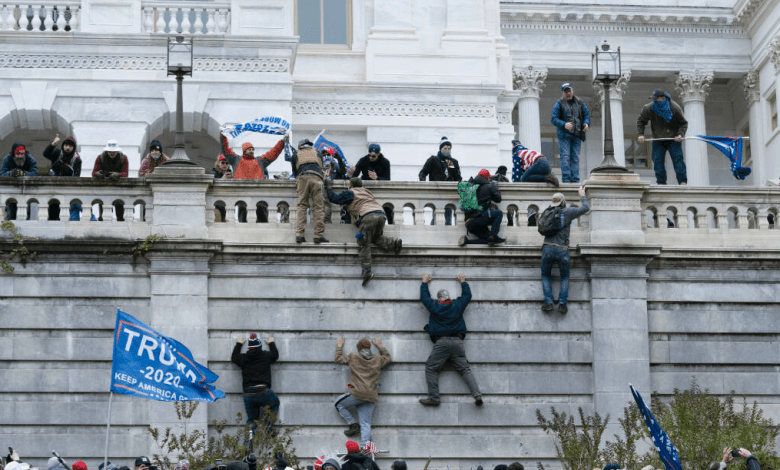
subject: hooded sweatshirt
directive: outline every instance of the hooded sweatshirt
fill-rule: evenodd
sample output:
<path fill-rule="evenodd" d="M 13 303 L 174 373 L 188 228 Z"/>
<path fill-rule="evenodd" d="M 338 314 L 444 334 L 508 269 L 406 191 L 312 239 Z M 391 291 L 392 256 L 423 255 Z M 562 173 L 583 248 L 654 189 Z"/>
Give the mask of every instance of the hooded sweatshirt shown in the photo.
<path fill-rule="evenodd" d="M 76 151 L 77 143 L 74 137 L 68 136 L 62 141 L 60 149 L 51 144 L 43 151 L 43 156 L 52 162 L 52 166 L 50 172 L 54 176 L 80 176 L 82 164 L 79 154 Z M 64 150 L 65 144 L 69 144 L 73 146 L 73 151 L 68 153 Z"/>
<path fill-rule="evenodd" d="M 373 355 L 370 359 L 366 359 L 357 353 L 351 353 L 345 356 L 343 353 L 343 346 L 336 347 L 335 359 L 335 363 L 349 365 L 351 374 L 349 383 L 347 385 L 350 395 L 359 400 L 370 402 L 376 402 L 378 399 L 377 387 L 381 369 L 391 362 L 391 357 L 387 349 L 383 347 L 380 348 L 380 355 Z"/>
<path fill-rule="evenodd" d="M 14 141 L 9 152 L 4 158 L 2 162 L 2 166 L 0 168 L 0 176 L 12 176 L 11 173 L 13 170 L 20 169 L 25 173 L 25 176 L 37 176 L 38 174 L 37 163 L 33 157 L 26 150 L 25 161 L 21 167 L 17 166 L 14 156 L 14 149 L 23 144 Z"/>

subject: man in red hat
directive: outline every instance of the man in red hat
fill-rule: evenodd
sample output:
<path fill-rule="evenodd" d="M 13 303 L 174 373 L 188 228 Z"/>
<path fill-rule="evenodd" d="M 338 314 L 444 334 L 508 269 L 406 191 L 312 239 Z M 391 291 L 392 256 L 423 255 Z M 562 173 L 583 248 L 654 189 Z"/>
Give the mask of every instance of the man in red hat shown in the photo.
<path fill-rule="evenodd" d="M 501 202 L 501 194 L 496 182 L 491 181 L 491 175 L 487 169 L 481 169 L 476 177 L 470 179 L 469 182 L 477 186 L 476 193 L 479 208 L 465 211 L 465 217 L 467 232 L 475 235 L 478 239 L 469 239 L 467 235 L 463 235 L 458 242 L 461 247 L 469 244 L 487 244 L 494 246 L 505 242 L 505 239 L 498 236 L 503 218 L 503 212 L 497 208 L 491 208 L 493 202 Z"/>

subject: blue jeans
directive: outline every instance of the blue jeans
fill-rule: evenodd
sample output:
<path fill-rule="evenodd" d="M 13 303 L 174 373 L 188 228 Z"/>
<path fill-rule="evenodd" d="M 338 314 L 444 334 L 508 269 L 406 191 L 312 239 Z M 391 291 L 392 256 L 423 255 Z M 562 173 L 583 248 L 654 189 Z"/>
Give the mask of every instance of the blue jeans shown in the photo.
<path fill-rule="evenodd" d="M 544 302 L 549 305 L 553 304 L 552 281 L 551 276 L 553 264 L 557 262 L 560 274 L 560 283 L 559 304 L 567 304 L 570 272 L 570 261 L 569 250 L 560 247 L 544 246 L 542 255 L 541 266 L 541 273 L 544 297 Z"/>
<path fill-rule="evenodd" d="M 579 171 L 579 155 L 582 141 L 577 137 L 567 132 L 558 130 L 557 134 L 558 138 L 560 161 L 563 182 L 580 182 Z"/>
<path fill-rule="evenodd" d="M 467 232 L 477 236 L 480 240 L 467 240 L 467 243 L 474 244 L 487 244 L 489 236 L 498 236 L 503 218 L 503 212 L 499 210 L 491 210 L 482 211 L 480 215 L 469 220 L 467 226 Z"/>
<path fill-rule="evenodd" d="M 445 225 L 452 225 L 452 221 L 453 209 L 449 208 L 445 208 Z M 431 220 L 430 225 L 435 225 L 435 213 L 434 213 Z"/>
<path fill-rule="evenodd" d="M 256 431 L 257 425 L 253 423 L 260 420 L 264 413 L 264 409 L 267 405 L 274 414 L 278 413 L 280 402 L 273 390 L 269 389 L 265 395 L 246 395 L 243 397 L 245 408 L 247 415 L 247 425 L 252 425 L 252 431 Z M 267 424 L 269 431 L 273 429 L 273 422 L 268 422 Z"/>
<path fill-rule="evenodd" d="M 371 440 L 371 422 L 375 406 L 375 403 L 365 401 L 354 398 L 350 393 L 345 393 L 337 399 L 335 406 L 342 417 L 351 425 L 356 423 L 353 414 L 353 409 L 357 414 L 361 432 L 361 447 L 364 447 L 367 442 Z"/>
<path fill-rule="evenodd" d="M 665 155 L 668 150 L 672 161 L 678 184 L 683 183 L 687 183 L 687 174 L 686 167 L 683 156 L 682 143 L 671 140 L 672 141 L 652 141 L 652 159 L 657 182 L 659 184 L 667 184 L 667 175 L 665 167 Z"/>
<path fill-rule="evenodd" d="M 547 177 L 551 172 L 551 167 L 546 158 L 542 158 L 540 157 L 523 173 L 520 179 L 520 182 L 545 182 Z"/>

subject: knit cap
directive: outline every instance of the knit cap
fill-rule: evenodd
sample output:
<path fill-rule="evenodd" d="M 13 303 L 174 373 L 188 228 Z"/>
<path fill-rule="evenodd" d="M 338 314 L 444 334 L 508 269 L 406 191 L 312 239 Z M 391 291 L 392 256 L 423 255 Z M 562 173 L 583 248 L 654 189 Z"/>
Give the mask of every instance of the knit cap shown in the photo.
<path fill-rule="evenodd" d="M 441 150 L 443 146 L 447 145 L 451 147 L 452 147 L 452 144 L 446 136 L 443 136 L 441 139 L 439 147 L 439 150 Z"/>
<path fill-rule="evenodd" d="M 77 461 L 72 464 L 71 469 L 74 470 L 88 470 L 87 467 L 86 463 L 83 461 Z"/>
<path fill-rule="evenodd" d="M 259 339 L 255 333 L 251 333 L 249 338 L 248 347 L 249 348 L 256 348 L 261 346 L 260 340 Z"/>
<path fill-rule="evenodd" d="M 366 338 L 362 338 L 357 344 L 357 349 L 359 350 L 366 349 L 370 349 L 371 347 L 371 342 Z M 354 441 L 350 441 L 347 443 L 349 446 L 349 442 L 353 442 Z"/>
<path fill-rule="evenodd" d="M 348 454 L 352 454 L 356 453 L 360 451 L 360 447 L 358 443 L 354 441 L 351 440 L 346 442 L 346 449 Z"/>
<path fill-rule="evenodd" d="M 246 153 L 247 149 L 251 148 L 255 148 L 252 146 L 254 145 L 249 142 L 246 142 L 242 144 L 242 152 L 245 153 Z"/>

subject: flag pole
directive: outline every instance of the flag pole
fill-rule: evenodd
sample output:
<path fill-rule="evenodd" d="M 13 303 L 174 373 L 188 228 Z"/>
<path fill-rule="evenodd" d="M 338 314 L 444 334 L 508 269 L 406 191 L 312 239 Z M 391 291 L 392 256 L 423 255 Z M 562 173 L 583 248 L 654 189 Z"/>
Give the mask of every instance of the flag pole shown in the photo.
<path fill-rule="evenodd" d="M 103 470 L 108 470 L 107 465 L 108 457 L 109 435 L 110 426 L 111 412 L 113 393 L 111 390 L 110 392 L 108 404 L 108 411 L 107 426 L 105 444 L 104 453 L 104 457 Z"/>
<path fill-rule="evenodd" d="M 675 138 L 652 138 L 650 139 L 645 139 L 645 142 L 662 141 L 666 141 L 675 140 Z M 681 137 L 681 140 L 693 139 L 702 140 L 697 137 L 692 136 L 690 137 Z M 746 137 L 730 137 L 733 139 L 748 139 L 749 141 L 749 137 L 745 136 Z"/>

